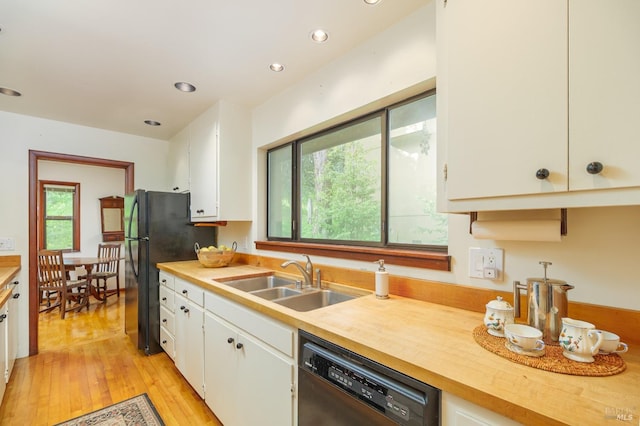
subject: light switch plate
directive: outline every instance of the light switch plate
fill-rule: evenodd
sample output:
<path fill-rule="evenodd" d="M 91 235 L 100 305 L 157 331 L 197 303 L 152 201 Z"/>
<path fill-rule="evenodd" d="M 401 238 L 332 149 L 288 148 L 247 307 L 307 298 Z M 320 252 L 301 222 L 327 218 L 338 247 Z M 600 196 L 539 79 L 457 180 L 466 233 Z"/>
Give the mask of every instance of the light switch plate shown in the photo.
<path fill-rule="evenodd" d="M 477 248 L 471 247 L 469 250 L 469 277 L 475 278 L 488 279 L 496 281 L 501 281 L 503 276 L 503 257 L 504 253 L 502 249 L 498 248 Z"/>

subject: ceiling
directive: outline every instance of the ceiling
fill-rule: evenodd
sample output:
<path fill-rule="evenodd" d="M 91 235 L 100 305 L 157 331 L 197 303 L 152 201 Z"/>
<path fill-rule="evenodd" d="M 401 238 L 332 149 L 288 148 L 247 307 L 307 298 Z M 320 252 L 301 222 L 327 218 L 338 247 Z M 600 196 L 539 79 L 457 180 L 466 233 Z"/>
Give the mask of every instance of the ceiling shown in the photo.
<path fill-rule="evenodd" d="M 0 4 L 0 86 L 18 91 L 23 96 L 15 97 L 0 94 L 0 110 L 167 140 L 220 98 L 252 107 L 260 104 L 426 4 L 430 0 L 384 0 L 373 7 L 362 0 L 92 0 L 3 0 Z M 320 44 L 310 40 L 310 32 L 320 27 L 329 33 L 328 42 Z M 196 92 L 187 93 L 176 90 L 173 84 L 180 81 L 189 82 L 197 87 Z M 286 69 L 278 74 L 270 70 L 269 65 L 274 62 L 282 63 Z M 144 120 L 156 120 L 162 124 L 155 127 L 144 124 Z"/>

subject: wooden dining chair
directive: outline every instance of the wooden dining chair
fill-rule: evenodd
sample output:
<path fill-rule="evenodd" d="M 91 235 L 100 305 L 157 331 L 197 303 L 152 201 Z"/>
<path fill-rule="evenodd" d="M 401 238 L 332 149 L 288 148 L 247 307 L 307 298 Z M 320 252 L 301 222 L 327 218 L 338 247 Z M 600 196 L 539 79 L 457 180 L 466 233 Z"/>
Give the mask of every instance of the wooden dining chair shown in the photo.
<path fill-rule="evenodd" d="M 91 275 L 91 280 L 95 279 L 98 293 L 102 297 L 105 304 L 108 296 L 116 294 L 119 299 L 120 295 L 120 276 L 119 269 L 121 244 L 98 244 L 98 258 L 109 258 L 110 260 L 105 263 L 101 263 L 96 265 Z M 107 291 L 107 280 L 114 277 L 115 277 L 116 283 L 116 290 Z"/>
<path fill-rule="evenodd" d="M 89 310 L 88 285 L 87 281 L 82 279 L 72 280 L 67 277 L 67 272 L 64 264 L 62 251 L 58 250 L 42 250 L 38 252 L 38 275 L 39 289 L 40 293 L 49 296 L 52 294 L 57 294 L 56 303 L 52 305 L 48 302 L 48 306 L 39 312 L 48 312 L 60 306 L 61 318 L 64 319 L 66 312 L 76 310 L 79 312 L 85 307 Z"/>

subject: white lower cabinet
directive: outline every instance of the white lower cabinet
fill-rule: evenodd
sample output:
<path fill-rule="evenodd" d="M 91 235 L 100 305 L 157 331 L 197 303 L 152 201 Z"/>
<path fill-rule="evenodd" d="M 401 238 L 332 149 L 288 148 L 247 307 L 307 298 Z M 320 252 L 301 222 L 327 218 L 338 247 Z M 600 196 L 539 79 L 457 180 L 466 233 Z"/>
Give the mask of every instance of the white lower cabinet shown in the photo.
<path fill-rule="evenodd" d="M 295 333 L 292 329 L 250 310 L 214 295 L 205 294 L 205 380 L 206 386 L 205 401 L 224 425 L 251 425 L 258 424 L 293 425 L 295 421 L 295 364 L 294 357 Z"/>
<path fill-rule="evenodd" d="M 491 426 L 495 425 L 506 426 L 516 426 L 521 424 L 514 421 L 487 409 L 483 408 L 447 392 L 442 392 L 442 399 L 441 403 L 442 411 L 442 420 L 441 424 L 444 426 Z"/>
<path fill-rule="evenodd" d="M 202 398 L 204 398 L 204 375 L 203 371 L 204 349 L 204 332 L 203 328 L 204 314 L 203 308 L 179 294 L 175 294 L 175 301 L 176 310 L 175 315 L 175 363 L 177 368 L 185 378 Z"/>
<path fill-rule="evenodd" d="M 8 310 L 7 305 L 9 304 L 5 304 L 0 310 L 0 365 L 5 366 L 7 359 L 7 355 L 6 351 L 7 345 L 8 328 L 7 313 Z M 6 381 L 4 376 L 0 382 L 0 403 L 2 400 L 6 387 Z"/>

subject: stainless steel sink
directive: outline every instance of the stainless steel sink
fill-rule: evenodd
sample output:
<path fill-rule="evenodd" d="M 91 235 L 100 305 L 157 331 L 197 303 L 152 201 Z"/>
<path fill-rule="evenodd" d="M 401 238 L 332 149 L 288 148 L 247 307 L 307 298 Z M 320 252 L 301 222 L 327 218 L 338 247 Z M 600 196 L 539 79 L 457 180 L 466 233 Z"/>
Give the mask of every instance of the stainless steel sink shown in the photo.
<path fill-rule="evenodd" d="M 301 294 L 302 290 L 285 287 L 277 287 L 273 288 L 269 288 L 260 290 L 252 291 L 250 293 L 257 296 L 267 300 L 271 300 L 294 296 Z"/>
<path fill-rule="evenodd" d="M 317 290 L 306 293 L 302 293 L 298 295 L 273 301 L 280 305 L 285 306 L 297 311 L 304 312 L 331 305 L 353 299 L 355 296 L 350 295 L 330 290 Z"/>
<path fill-rule="evenodd" d="M 271 275 L 233 280 L 223 283 L 234 288 L 301 312 L 309 311 L 338 303 L 355 298 L 356 296 L 332 290 L 308 289 L 301 289 L 295 285 L 301 282 L 294 279 Z"/>
<path fill-rule="evenodd" d="M 285 278 L 272 275 L 273 276 L 264 276 L 241 279 L 225 282 L 223 283 L 242 291 L 251 292 L 259 290 L 267 289 L 285 286 L 294 286 L 296 282 L 295 280 Z"/>

